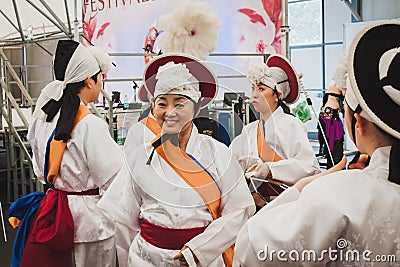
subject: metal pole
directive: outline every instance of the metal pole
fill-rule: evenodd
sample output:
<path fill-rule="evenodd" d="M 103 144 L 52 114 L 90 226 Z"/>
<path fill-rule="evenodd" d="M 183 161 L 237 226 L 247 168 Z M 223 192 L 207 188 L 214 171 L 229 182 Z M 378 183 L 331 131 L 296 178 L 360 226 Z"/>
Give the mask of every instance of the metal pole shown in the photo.
<path fill-rule="evenodd" d="M 58 28 L 67 35 L 69 35 L 68 34 L 67 30 L 66 30 L 64 25 L 60 25 L 45 13 L 37 6 L 30 0 L 25 0 L 41 14 L 51 22 Z M 14 1 L 16 0 L 12 0 Z"/>
<path fill-rule="evenodd" d="M 300 87 L 301 91 L 304 95 L 306 99 L 307 104 L 309 105 L 314 115 L 321 130 L 321 133 L 323 137 L 330 159 L 331 160 L 333 165 L 335 165 L 332 154 L 329 147 L 329 144 L 326 137 L 325 132 L 320 122 L 319 117 L 316 112 L 312 104 L 311 98 L 310 97 L 308 93 L 305 89 L 304 85 L 302 82 L 301 78 L 299 79 L 300 83 Z"/>
<path fill-rule="evenodd" d="M 74 3 L 74 17 L 75 15 L 74 24 L 74 40 L 78 42 L 79 42 L 79 23 L 77 15 L 78 17 L 78 5 L 77 0 L 75 0 Z"/>
<path fill-rule="evenodd" d="M 1 217 L 2 225 L 3 229 L 4 241 L 7 242 L 7 238 L 6 233 L 4 220 L 2 207 L 1 200 L 0 202 L 0 209 Z"/>
<path fill-rule="evenodd" d="M 0 12 L 12 26 L 19 32 L 19 29 L 11 20 L 1 9 Z"/>
<path fill-rule="evenodd" d="M 24 41 L 22 49 L 22 81 L 24 86 L 26 90 L 27 91 L 29 92 L 28 82 L 27 71 L 27 51 L 26 44 Z M 25 105 L 24 101 L 25 102 L 23 93 L 21 93 L 21 103 L 24 107 Z"/>
<path fill-rule="evenodd" d="M 67 32 L 68 31 L 64 24 L 61 20 L 57 15 L 44 0 L 39 0 L 41 3 L 53 17 L 63 29 L 64 32 Z"/>
<path fill-rule="evenodd" d="M 64 0 L 65 7 L 66 11 L 66 15 L 68 24 L 68 29 L 71 36 L 72 34 L 72 32 L 71 23 L 69 11 L 68 4 L 67 0 Z"/>
<path fill-rule="evenodd" d="M 281 54 L 287 58 L 289 59 L 290 56 L 289 51 L 289 31 L 290 31 L 288 23 L 288 0 L 282 0 L 282 15 L 281 34 Z"/>
<path fill-rule="evenodd" d="M 357 20 L 358 22 L 362 22 L 363 20 L 359 13 L 357 11 L 354 7 L 350 2 L 349 0 L 340 0 L 345 3 L 350 10 L 352 14 Z"/>

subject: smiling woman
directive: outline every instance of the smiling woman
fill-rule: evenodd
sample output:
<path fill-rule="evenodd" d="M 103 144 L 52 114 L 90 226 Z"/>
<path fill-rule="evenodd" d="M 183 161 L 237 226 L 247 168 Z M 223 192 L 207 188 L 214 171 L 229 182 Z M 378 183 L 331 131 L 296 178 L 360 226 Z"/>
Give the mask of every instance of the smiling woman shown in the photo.
<path fill-rule="evenodd" d="M 233 255 L 233 245 L 236 233 L 254 212 L 254 205 L 241 170 L 226 146 L 207 136 L 199 134 L 192 120 L 195 114 L 216 95 L 217 81 L 213 73 L 204 63 L 193 57 L 185 54 L 165 54 L 152 60 L 147 66 L 144 73 L 144 84 L 150 95 L 154 97 L 153 110 L 154 119 L 148 117 L 145 124 L 156 136 L 154 140 L 137 147 L 126 159 L 127 164 L 106 193 L 106 199 L 99 205 L 112 215 L 119 225 L 117 243 L 120 266 L 197 266 L 231 266 Z"/>
<path fill-rule="evenodd" d="M 191 122 L 195 114 L 195 103 L 191 100 L 186 97 L 178 95 L 165 95 L 158 98 L 155 102 L 153 113 L 157 121 L 161 127 L 163 132 L 170 134 L 178 133 L 183 134 L 187 132 L 191 133 L 190 132 L 192 127 Z"/>

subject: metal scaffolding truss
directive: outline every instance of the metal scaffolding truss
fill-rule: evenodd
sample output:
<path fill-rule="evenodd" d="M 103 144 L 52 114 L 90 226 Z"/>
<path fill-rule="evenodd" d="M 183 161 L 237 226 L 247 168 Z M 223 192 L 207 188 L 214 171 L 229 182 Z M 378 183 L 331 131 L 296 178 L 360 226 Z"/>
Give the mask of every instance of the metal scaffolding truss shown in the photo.
<path fill-rule="evenodd" d="M 50 1 L 42 0 L 0 0 L 0 45 L 4 46 L 9 45 L 22 44 L 20 43 L 42 41 L 56 36 L 60 36 L 72 38 L 78 27 L 81 16 L 81 0 L 54 0 Z"/>

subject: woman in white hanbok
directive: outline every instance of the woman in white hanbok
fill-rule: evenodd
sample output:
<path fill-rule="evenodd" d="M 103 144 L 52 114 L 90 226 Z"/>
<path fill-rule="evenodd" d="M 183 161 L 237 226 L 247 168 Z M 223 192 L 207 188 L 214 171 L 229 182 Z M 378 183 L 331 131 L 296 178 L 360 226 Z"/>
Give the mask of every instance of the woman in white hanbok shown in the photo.
<path fill-rule="evenodd" d="M 245 171 L 255 164 L 259 163 L 254 176 L 272 178 L 291 185 L 300 179 L 320 172 L 317 160 L 307 137 L 307 130 L 298 118 L 292 115 L 285 103 L 294 103 L 299 97 L 299 83 L 297 75 L 294 69 L 286 59 L 279 55 L 269 56 L 266 64 L 261 63 L 250 70 L 247 76 L 253 85 L 252 94 L 252 102 L 256 111 L 260 112 L 260 120 L 252 122 L 244 127 L 241 134 L 235 138 L 231 144 L 230 148 L 241 164 Z M 262 206 L 266 203 L 258 198 L 258 194 L 253 194 L 257 205 Z"/>
<path fill-rule="evenodd" d="M 400 96 L 398 92 L 400 85 L 400 37 L 400 23 L 396 21 L 384 21 L 367 26 L 356 36 L 349 50 L 348 73 L 350 84 L 345 97 L 346 103 L 345 120 L 351 137 L 360 151 L 371 157 L 370 163 L 365 169 L 336 171 L 345 166 L 345 160 L 325 174 L 304 178 L 283 193 L 247 222 L 240 232 L 236 241 L 234 266 L 286 266 L 290 265 L 311 266 L 398 266 L 400 258 L 400 167 L 400 123 L 397 114 L 400 114 Z"/>
<path fill-rule="evenodd" d="M 216 78 L 209 68 L 195 58 L 182 54 L 163 54 L 152 61 L 145 67 L 144 82 L 148 90 L 154 97 L 153 115 L 157 123 L 156 127 L 148 126 L 156 137 L 151 142 L 147 142 L 139 147 L 127 157 L 127 163 L 98 205 L 113 216 L 119 227 L 117 238 L 117 248 L 120 266 L 226 266 L 227 262 L 223 257 L 223 252 L 233 245 L 237 232 L 254 212 L 254 204 L 239 165 L 233 158 L 229 150 L 221 143 L 207 136 L 198 134 L 192 120 L 199 108 L 216 95 Z M 191 168 L 194 164 L 201 167 L 202 179 L 209 179 L 210 183 L 204 186 L 212 190 L 204 190 L 198 187 L 192 177 L 196 176 L 197 170 Z M 175 159 L 183 156 L 189 167 L 181 168 Z M 210 206 L 217 202 L 217 214 L 213 214 Z M 215 197 L 209 203 L 210 195 Z M 179 156 L 170 151 L 178 151 Z M 182 172 L 190 174 L 182 176 Z"/>

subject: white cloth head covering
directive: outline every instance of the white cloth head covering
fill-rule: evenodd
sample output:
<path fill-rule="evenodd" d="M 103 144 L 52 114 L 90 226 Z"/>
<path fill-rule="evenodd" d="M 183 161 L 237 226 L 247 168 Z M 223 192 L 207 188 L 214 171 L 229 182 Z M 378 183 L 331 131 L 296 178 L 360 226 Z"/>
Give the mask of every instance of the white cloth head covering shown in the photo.
<path fill-rule="evenodd" d="M 41 108 L 51 99 L 58 101 L 63 96 L 63 91 L 69 83 L 74 83 L 83 81 L 99 72 L 99 71 L 106 72 L 111 68 L 112 64 L 111 58 L 102 49 L 95 47 L 91 47 L 85 48 L 83 45 L 79 44 L 71 58 L 66 69 L 64 81 L 55 80 L 49 83 L 42 91 L 37 101 L 35 110 L 32 116 L 45 121 L 46 115 Z"/>
<path fill-rule="evenodd" d="M 154 99 L 157 99 L 158 96 L 168 94 L 176 94 L 183 95 L 191 99 L 196 102 L 198 102 L 201 96 L 201 93 L 199 87 L 199 81 L 190 73 L 188 68 L 183 64 L 180 63 L 176 64 L 171 61 L 164 65 L 159 67 L 156 77 L 157 82 L 156 83 L 154 95 Z"/>
<path fill-rule="evenodd" d="M 263 63 L 259 63 L 250 69 L 247 75 L 247 77 L 253 84 L 257 85 L 261 83 L 273 89 L 275 88 L 282 93 L 282 100 L 290 93 L 290 89 L 288 79 L 288 77 L 285 72 L 281 69 L 277 67 L 269 67 Z M 282 82 L 285 81 L 287 82 Z"/>
<path fill-rule="evenodd" d="M 359 102 L 357 99 L 353 89 L 350 85 L 350 83 L 348 80 L 347 85 L 349 86 L 347 86 L 345 98 L 346 102 L 351 110 L 354 112 L 359 104 Z M 360 112 L 360 116 L 371 121 L 371 119 L 368 115 L 365 109 Z"/>
<path fill-rule="evenodd" d="M 333 81 L 337 86 L 340 90 L 346 90 L 346 86 L 347 70 L 347 52 L 345 52 L 340 58 L 332 78 Z"/>

